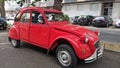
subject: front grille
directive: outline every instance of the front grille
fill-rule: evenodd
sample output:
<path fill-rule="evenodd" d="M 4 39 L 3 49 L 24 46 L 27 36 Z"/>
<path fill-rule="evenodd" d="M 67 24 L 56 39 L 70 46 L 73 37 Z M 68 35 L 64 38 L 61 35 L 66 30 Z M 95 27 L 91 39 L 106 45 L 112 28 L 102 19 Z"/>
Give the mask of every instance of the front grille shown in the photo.
<path fill-rule="evenodd" d="M 95 44 L 95 48 L 98 48 L 100 45 L 100 41 L 97 41 Z"/>

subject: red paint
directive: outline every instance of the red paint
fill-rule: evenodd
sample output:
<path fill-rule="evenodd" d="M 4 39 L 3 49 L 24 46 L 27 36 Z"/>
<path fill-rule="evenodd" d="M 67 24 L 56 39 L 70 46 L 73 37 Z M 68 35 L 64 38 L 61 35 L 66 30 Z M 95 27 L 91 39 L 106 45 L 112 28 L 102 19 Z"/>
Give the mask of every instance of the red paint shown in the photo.
<path fill-rule="evenodd" d="M 94 43 L 98 41 L 99 39 L 97 33 L 98 32 L 94 32 L 85 28 L 81 26 L 78 26 L 70 24 L 66 21 L 58 22 L 48 22 L 48 21 L 44 13 L 45 12 L 49 12 L 58 13 L 62 14 L 62 12 L 56 10 L 52 10 L 39 8 L 31 7 L 26 7 L 28 8 L 24 8 L 19 11 L 19 12 L 21 15 L 25 12 L 23 11 L 29 10 L 31 11 L 30 14 L 30 19 L 32 19 L 32 11 L 34 10 L 35 10 L 41 13 L 43 17 L 44 21 L 44 24 L 32 24 L 32 20 L 29 20 L 31 21 L 27 23 L 23 23 L 19 21 L 13 23 L 15 24 L 10 28 L 9 33 L 9 37 L 17 40 L 21 40 L 35 45 L 49 50 L 53 50 L 56 46 L 58 46 L 59 41 L 57 40 L 63 39 L 69 42 L 69 43 L 73 48 L 75 52 L 75 53 L 79 59 L 85 59 L 91 56 L 94 52 L 96 48 L 95 49 Z M 85 38 L 87 35 L 89 40 L 88 43 L 84 43 L 81 41 L 85 41 Z"/>

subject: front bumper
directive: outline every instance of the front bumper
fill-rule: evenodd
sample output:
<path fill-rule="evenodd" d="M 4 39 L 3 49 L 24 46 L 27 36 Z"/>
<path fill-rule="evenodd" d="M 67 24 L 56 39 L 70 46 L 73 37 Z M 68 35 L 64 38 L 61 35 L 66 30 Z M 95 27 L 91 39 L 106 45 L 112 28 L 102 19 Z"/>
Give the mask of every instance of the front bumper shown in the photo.
<path fill-rule="evenodd" d="M 100 58 L 100 56 L 101 58 L 104 50 L 104 46 L 100 46 L 100 47 L 95 50 L 95 51 L 89 58 L 85 59 L 85 63 L 89 63 L 94 61 Z"/>
<path fill-rule="evenodd" d="M 105 22 L 94 22 L 93 25 L 100 26 L 104 26 L 108 24 Z"/>

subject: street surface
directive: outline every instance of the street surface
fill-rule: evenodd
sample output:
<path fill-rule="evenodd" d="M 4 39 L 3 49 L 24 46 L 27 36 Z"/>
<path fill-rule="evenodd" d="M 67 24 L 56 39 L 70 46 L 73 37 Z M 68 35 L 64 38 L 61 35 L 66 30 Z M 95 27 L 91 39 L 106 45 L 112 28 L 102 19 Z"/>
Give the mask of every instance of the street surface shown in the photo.
<path fill-rule="evenodd" d="M 99 30 L 101 34 L 100 37 L 101 40 L 106 41 L 113 42 L 120 43 L 120 28 L 116 29 L 117 28 L 112 29 L 108 28 L 98 27 L 99 28 L 89 26 L 85 26 L 85 27 L 90 29 L 93 30 Z"/>
<path fill-rule="evenodd" d="M 33 46 L 29 44 L 23 43 L 21 48 L 13 48 L 11 44 L 8 42 L 7 37 L 7 31 L 0 31 L 0 68 L 61 68 L 59 64 L 58 64 L 54 54 L 50 53 L 52 54 L 48 55 L 46 54 L 46 50 L 36 47 Z M 78 63 L 76 68 L 120 68 L 120 53 L 109 51 L 105 50 L 103 56 L 103 57 L 96 61 L 92 63 L 87 64 L 79 62 Z"/>

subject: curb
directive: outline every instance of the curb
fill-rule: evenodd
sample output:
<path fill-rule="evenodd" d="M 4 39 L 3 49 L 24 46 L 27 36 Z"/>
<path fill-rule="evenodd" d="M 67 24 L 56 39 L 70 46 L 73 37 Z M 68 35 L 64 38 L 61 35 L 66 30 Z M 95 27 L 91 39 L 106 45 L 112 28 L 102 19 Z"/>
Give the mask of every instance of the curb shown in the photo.
<path fill-rule="evenodd" d="M 117 43 L 105 41 L 101 41 L 100 45 L 101 44 L 103 46 L 105 46 L 105 49 L 110 50 L 117 52 L 120 52 L 120 43 Z"/>

